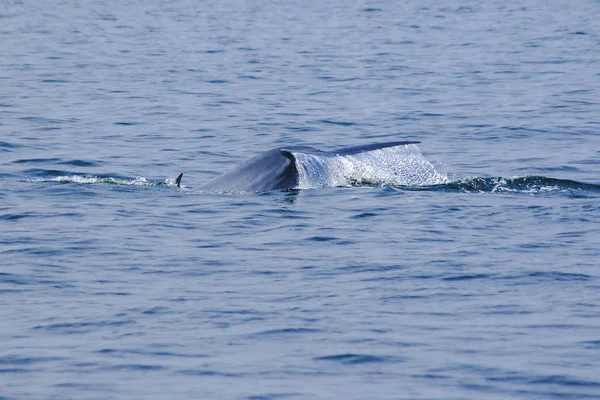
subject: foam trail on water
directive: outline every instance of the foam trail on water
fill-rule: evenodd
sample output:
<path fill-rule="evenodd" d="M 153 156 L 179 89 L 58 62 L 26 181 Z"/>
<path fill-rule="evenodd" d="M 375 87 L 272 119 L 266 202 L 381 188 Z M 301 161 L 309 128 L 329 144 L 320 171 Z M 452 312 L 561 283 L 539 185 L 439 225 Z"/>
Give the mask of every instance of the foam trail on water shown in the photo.
<path fill-rule="evenodd" d="M 27 180 L 31 182 L 54 182 L 68 184 L 66 183 L 87 184 L 110 184 L 117 185 L 140 186 L 157 186 L 161 185 L 176 186 L 175 179 L 170 178 L 162 182 L 152 182 L 142 177 L 138 177 L 134 179 L 126 179 L 111 177 L 103 177 L 79 175 L 71 175 L 69 176 L 60 176 L 48 178 L 39 178 Z"/>
<path fill-rule="evenodd" d="M 357 154 L 340 156 L 332 155 L 321 155 L 301 153 L 294 153 L 299 175 L 299 189 L 311 188 L 362 185 L 422 186 L 444 184 L 449 181 L 447 176 L 436 171 L 433 165 L 425 159 L 416 145 L 405 145 L 364 152 Z"/>

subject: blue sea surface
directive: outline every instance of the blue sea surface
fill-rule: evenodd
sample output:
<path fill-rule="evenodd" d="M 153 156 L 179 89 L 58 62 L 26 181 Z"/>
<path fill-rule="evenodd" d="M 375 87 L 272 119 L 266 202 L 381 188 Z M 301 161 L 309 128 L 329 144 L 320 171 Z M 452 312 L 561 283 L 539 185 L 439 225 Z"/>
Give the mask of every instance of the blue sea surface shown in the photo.
<path fill-rule="evenodd" d="M 329 2 L 148 0 L 143 2 L 17 1 L 0 1 L 0 399 L 600 399 L 600 4 L 596 1 L 333 1 Z M 199 186 L 268 148 L 305 145 L 325 150 L 390 141 L 421 141 L 416 149 L 441 178 L 407 185 L 393 180 L 370 180 L 372 168 L 359 178 L 288 190 L 247 193 L 200 190 Z M 181 189 L 173 180 L 184 172 Z"/>

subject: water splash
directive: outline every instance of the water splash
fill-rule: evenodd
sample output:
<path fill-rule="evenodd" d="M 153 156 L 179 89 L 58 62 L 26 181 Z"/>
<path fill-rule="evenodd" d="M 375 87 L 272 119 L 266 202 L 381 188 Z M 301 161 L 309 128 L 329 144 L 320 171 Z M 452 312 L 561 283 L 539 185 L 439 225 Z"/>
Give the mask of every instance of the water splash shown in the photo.
<path fill-rule="evenodd" d="M 416 186 L 446 184 L 449 180 L 445 174 L 439 173 L 429 161 L 425 159 L 416 145 L 406 145 L 404 146 L 392 147 L 350 155 L 339 156 L 335 155 L 321 154 L 294 153 L 299 175 L 299 183 L 298 188 L 303 189 L 312 188 L 365 185 Z"/>

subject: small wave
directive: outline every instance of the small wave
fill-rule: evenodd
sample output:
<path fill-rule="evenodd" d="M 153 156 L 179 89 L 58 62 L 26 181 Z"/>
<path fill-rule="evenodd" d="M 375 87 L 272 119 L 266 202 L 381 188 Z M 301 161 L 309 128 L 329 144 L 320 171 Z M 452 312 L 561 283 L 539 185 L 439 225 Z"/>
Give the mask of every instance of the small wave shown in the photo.
<path fill-rule="evenodd" d="M 366 354 L 356 354 L 347 353 L 343 354 L 339 354 L 317 357 L 313 360 L 322 361 L 329 361 L 338 362 L 342 364 L 353 364 L 376 363 L 383 363 L 387 362 L 394 361 L 391 357 L 383 357 L 374 355 Z"/>
<path fill-rule="evenodd" d="M 10 143 L 5 141 L 0 141 L 0 148 L 7 149 L 12 149 L 20 147 L 22 147 L 23 146 L 14 143 Z M 9 150 L 4 150 L 7 151 L 11 151 Z M 0 107 L 2 106 L 0 103 Z"/>
<path fill-rule="evenodd" d="M 35 164 L 44 163 L 55 163 L 60 161 L 60 159 L 58 158 L 36 158 L 32 159 L 21 159 L 13 161 L 14 164 L 20 164 L 37 163 Z"/>
<path fill-rule="evenodd" d="M 368 185 L 393 186 L 416 186 L 444 184 L 448 182 L 448 177 L 438 172 L 434 167 L 421 153 L 416 144 L 386 148 L 355 154 L 342 156 L 324 153 L 320 154 L 294 153 L 298 169 L 300 189 L 311 188 Z"/>
<path fill-rule="evenodd" d="M 35 357 L 12 355 L 10 354 L 5 356 L 0 357 L 0 365 L 29 365 L 41 363 L 57 361 L 62 361 L 66 359 L 63 357 Z"/>
<path fill-rule="evenodd" d="M 590 184 L 569 180 L 552 178 L 540 176 L 524 176 L 520 177 L 502 178 L 504 177 L 479 177 L 467 178 L 428 188 L 433 190 L 462 192 L 467 193 L 522 193 L 535 195 L 563 193 L 570 194 L 586 194 L 600 193 L 600 185 Z"/>
<path fill-rule="evenodd" d="M 97 162 L 93 162 L 82 160 L 69 160 L 63 161 L 58 158 L 48 158 L 46 159 L 42 158 L 37 159 L 21 159 L 12 162 L 18 164 L 44 164 L 42 163 L 49 164 L 47 163 L 55 164 L 77 166 L 82 167 L 86 167 L 97 166 L 98 164 Z"/>
<path fill-rule="evenodd" d="M 97 162 L 93 162 L 82 160 L 70 160 L 66 161 L 62 161 L 57 164 L 65 165 L 69 165 L 83 167 L 88 167 L 97 166 L 98 164 Z"/>

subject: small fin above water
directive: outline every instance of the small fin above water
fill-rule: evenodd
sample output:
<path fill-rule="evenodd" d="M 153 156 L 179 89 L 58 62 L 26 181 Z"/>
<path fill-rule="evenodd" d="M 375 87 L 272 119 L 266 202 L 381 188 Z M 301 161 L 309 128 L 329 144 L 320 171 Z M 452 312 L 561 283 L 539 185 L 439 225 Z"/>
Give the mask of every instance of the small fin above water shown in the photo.
<path fill-rule="evenodd" d="M 181 184 L 181 180 L 183 175 L 183 173 L 180 173 L 176 179 L 175 178 L 175 183 L 177 187 L 181 187 L 180 184 Z"/>
<path fill-rule="evenodd" d="M 295 158 L 296 159 L 292 151 L 293 150 L 285 149 L 281 149 L 280 152 L 280 154 L 288 159 L 292 162 L 295 162 Z"/>

